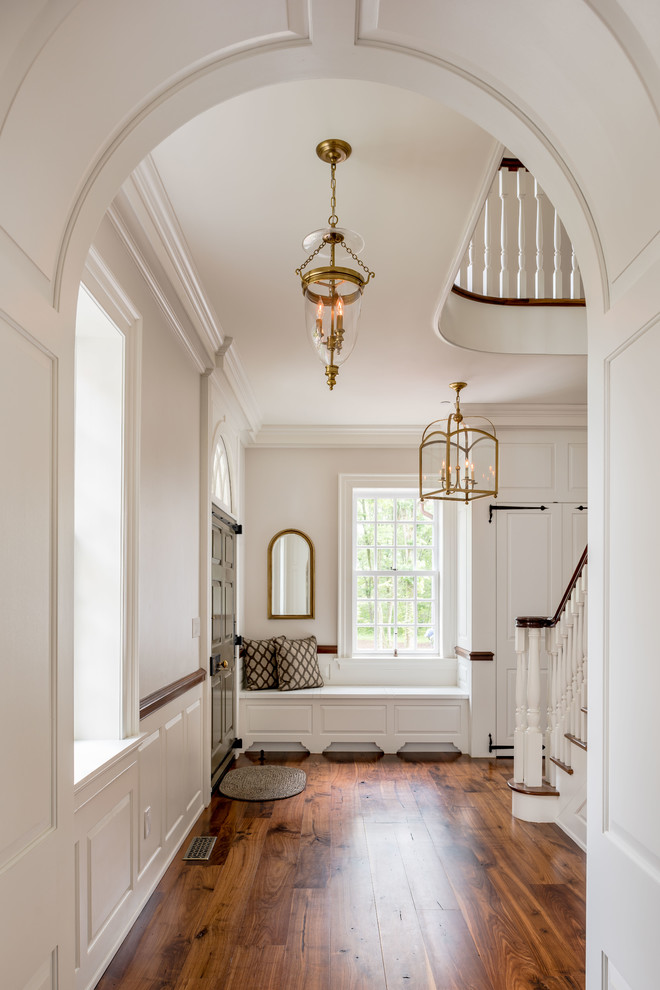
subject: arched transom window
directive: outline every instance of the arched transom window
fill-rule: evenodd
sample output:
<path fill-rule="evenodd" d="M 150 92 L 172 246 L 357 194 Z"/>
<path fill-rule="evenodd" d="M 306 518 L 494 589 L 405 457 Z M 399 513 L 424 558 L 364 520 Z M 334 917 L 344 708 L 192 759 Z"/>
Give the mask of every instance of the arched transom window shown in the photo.
<path fill-rule="evenodd" d="M 226 507 L 230 511 L 232 511 L 232 502 L 231 481 L 229 461 L 226 446 L 223 437 L 219 436 L 214 447 L 212 473 L 212 494 L 216 500 Z"/>

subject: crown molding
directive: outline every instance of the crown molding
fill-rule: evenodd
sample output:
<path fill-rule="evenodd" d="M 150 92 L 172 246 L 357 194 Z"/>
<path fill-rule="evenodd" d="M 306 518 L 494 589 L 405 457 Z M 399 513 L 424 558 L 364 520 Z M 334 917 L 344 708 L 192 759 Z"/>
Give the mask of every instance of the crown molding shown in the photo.
<path fill-rule="evenodd" d="M 252 433 L 246 440 L 246 447 L 307 447 L 311 448 L 328 447 L 418 447 L 425 424 L 413 425 L 374 425 L 365 424 L 344 426 L 304 425 L 267 425 Z M 467 418 L 471 415 L 482 416 L 490 420 L 498 431 L 531 429 L 538 430 L 578 429 L 585 430 L 587 426 L 587 406 L 580 404 L 571 405 L 537 404 L 474 404 L 460 406 Z M 438 410 L 441 416 L 451 410 L 447 404 Z"/>
<path fill-rule="evenodd" d="M 171 297 L 163 285 L 164 279 L 157 276 L 154 269 L 145 256 L 150 253 L 143 243 L 139 243 L 130 223 L 130 216 L 119 194 L 108 209 L 106 214 L 143 278 L 164 315 L 170 328 L 182 344 L 190 360 L 200 374 L 213 370 L 214 359 L 207 354 L 193 330 L 175 309 Z"/>
<path fill-rule="evenodd" d="M 162 282 L 160 292 L 175 298 L 183 312 L 174 331 L 183 337 L 187 350 L 197 356 L 196 364 L 202 361 L 201 372 L 208 374 L 220 367 L 252 430 L 258 429 L 262 418 L 257 400 L 235 347 L 223 332 L 192 259 L 190 249 L 152 157 L 148 155 L 127 179 L 113 204 L 114 211 L 132 236 L 130 244 L 122 237 L 144 275 L 145 266 L 151 271 L 151 278 L 145 276 L 153 291 L 153 281 Z M 167 315 L 169 322 L 174 307 L 170 305 Z M 136 247 L 142 259 L 135 256 Z"/>

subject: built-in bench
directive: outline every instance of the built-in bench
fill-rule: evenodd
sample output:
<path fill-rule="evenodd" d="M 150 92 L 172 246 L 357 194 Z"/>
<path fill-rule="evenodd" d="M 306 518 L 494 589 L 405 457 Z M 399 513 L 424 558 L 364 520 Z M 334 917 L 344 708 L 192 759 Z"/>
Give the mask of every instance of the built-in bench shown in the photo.
<path fill-rule="evenodd" d="M 312 752 L 322 752 L 333 744 L 364 746 L 373 744 L 385 753 L 396 753 L 405 747 L 418 749 L 437 748 L 438 744 L 450 744 L 463 752 L 468 750 L 469 692 L 458 684 L 450 661 L 445 662 L 443 669 L 445 683 L 414 686 L 391 684 L 337 683 L 337 678 L 356 677 L 355 668 L 344 661 L 323 657 L 322 667 L 326 684 L 322 687 L 291 691 L 242 689 L 239 693 L 239 732 L 244 749 L 280 744 L 283 749 L 299 745 Z M 403 672 L 400 661 L 392 667 L 399 675 Z M 330 648 L 318 647 L 318 653 L 327 653 Z M 383 675 L 382 661 L 378 668 Z"/>

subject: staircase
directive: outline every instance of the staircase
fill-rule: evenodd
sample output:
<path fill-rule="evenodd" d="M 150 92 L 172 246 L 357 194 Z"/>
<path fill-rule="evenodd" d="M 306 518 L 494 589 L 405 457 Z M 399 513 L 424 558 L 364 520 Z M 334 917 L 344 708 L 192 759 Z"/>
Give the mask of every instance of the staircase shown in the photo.
<path fill-rule="evenodd" d="M 513 816 L 533 822 L 556 822 L 582 849 L 586 849 L 587 627 L 587 551 L 586 547 L 556 612 L 552 617 L 526 616 L 516 618 L 516 725 L 514 733 L 514 773 L 509 785 L 513 792 Z M 545 728 L 542 727 L 541 696 L 541 649 L 544 644 L 548 659 Z"/>

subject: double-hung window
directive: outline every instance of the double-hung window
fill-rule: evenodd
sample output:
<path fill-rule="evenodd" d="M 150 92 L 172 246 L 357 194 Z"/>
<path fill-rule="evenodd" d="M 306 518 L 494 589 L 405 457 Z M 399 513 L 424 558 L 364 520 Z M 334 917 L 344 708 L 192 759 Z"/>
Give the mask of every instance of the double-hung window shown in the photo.
<path fill-rule="evenodd" d="M 427 501 L 422 508 L 414 489 L 353 488 L 352 512 L 352 654 L 421 655 L 438 655 L 440 639 L 440 572 L 441 546 L 438 504 Z"/>

